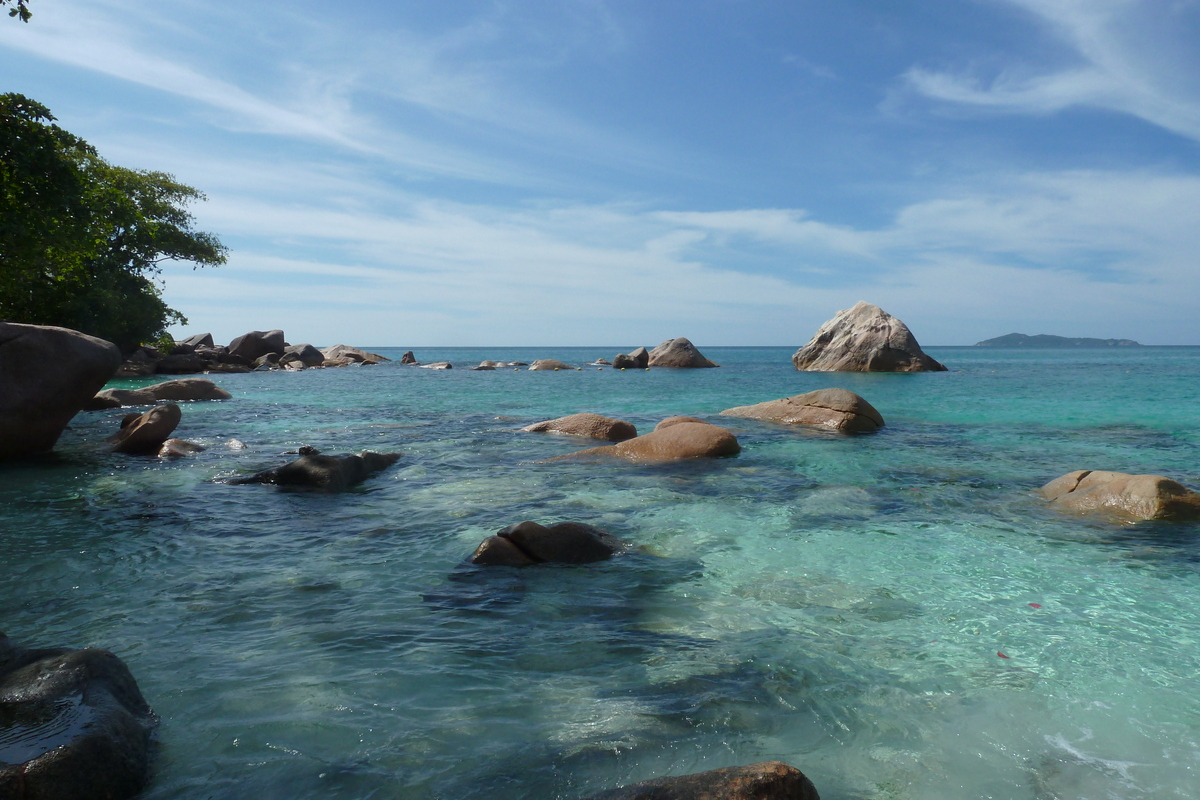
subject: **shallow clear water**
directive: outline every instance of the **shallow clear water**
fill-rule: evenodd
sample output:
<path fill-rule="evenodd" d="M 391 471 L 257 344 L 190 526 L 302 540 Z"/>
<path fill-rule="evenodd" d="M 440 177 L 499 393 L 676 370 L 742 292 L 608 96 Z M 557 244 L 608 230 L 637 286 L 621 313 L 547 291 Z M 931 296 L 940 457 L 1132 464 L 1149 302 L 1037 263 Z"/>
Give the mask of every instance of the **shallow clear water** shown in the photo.
<path fill-rule="evenodd" d="M 811 776 L 823 798 L 1191 798 L 1200 794 L 1200 525 L 1087 520 L 1051 513 L 1033 491 L 1051 478 L 1079 468 L 1161 473 L 1200 488 L 1200 348 L 1025 351 L 930 347 L 951 372 L 914 375 L 797 374 L 787 348 L 704 348 L 721 369 L 672 371 L 470 372 L 479 360 L 555 357 L 581 365 L 615 348 L 419 350 L 422 361 L 452 360 L 454 371 L 380 367 L 213 376 L 235 399 L 186 405 L 178 434 L 210 449 L 175 462 L 105 454 L 98 442 L 118 426 L 121 410 L 80 414 L 51 458 L 0 468 L 0 630 L 29 646 L 102 646 L 124 658 L 162 721 L 148 798 L 574 798 L 636 780 L 769 759 L 787 760 Z M 733 460 L 660 466 L 542 461 L 591 443 L 514 431 L 529 422 L 587 410 L 627 419 L 644 431 L 669 414 L 711 417 L 735 431 L 744 450 Z M 487 534 L 523 519 L 589 521 L 644 548 L 596 566 L 477 570 L 461 563 Z M 301 443 L 332 452 L 402 450 L 400 463 L 344 495 L 287 493 L 268 486 L 227 486 L 218 479 L 278 465 Z M 714 415 L 722 409 L 839 385 L 867 397 L 888 421 L 877 435 L 846 437 Z"/>

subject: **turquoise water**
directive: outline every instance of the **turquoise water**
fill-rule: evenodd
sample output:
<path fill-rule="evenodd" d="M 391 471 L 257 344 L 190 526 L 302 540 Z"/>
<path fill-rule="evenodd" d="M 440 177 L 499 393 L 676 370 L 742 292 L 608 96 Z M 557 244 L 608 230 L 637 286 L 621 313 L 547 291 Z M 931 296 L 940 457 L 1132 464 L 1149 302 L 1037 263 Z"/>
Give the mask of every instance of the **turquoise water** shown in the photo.
<path fill-rule="evenodd" d="M 1025 351 L 929 348 L 952 371 L 917 375 L 797 374 L 787 348 L 705 348 L 721 369 L 674 371 L 470 372 L 480 360 L 555 357 L 580 365 L 618 349 L 420 349 L 422 361 L 451 360 L 457 369 L 437 372 L 399 366 L 213 376 L 235 399 L 186 405 L 178 434 L 210 449 L 175 462 L 105 454 L 97 442 L 117 427 L 121 410 L 80 414 L 50 459 L 0 469 L 0 629 L 26 645 L 102 646 L 125 659 L 161 720 L 148 798 L 572 798 L 640 779 L 771 759 L 786 760 L 811 776 L 824 799 L 875 798 L 1192 798 L 1200 795 L 1200 525 L 1095 521 L 1053 514 L 1033 492 L 1045 481 L 1079 468 L 1161 473 L 1200 488 L 1200 348 Z M 644 432 L 669 414 L 700 415 L 831 385 L 866 396 L 888 421 L 877 435 L 847 437 L 712 415 L 735 432 L 745 449 L 733 460 L 660 466 L 542 461 L 586 445 L 570 438 L 514 432 L 533 421 L 585 410 L 628 419 Z M 644 548 L 600 565 L 478 571 L 461 563 L 487 534 L 523 519 L 589 521 Z M 330 452 L 400 450 L 400 463 L 345 495 L 321 495 L 218 482 L 283 462 L 302 443 Z"/>

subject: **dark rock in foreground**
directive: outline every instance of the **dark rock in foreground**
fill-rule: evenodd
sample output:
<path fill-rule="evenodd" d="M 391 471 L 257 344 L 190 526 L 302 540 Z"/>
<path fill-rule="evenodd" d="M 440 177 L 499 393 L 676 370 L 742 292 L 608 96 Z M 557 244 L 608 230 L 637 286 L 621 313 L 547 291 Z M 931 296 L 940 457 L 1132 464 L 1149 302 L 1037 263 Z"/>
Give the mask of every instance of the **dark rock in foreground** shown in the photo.
<path fill-rule="evenodd" d="M 610 446 L 589 449 L 554 457 L 556 459 L 568 459 L 597 456 L 614 456 L 637 462 L 664 462 L 684 459 L 729 457 L 740 453 L 740 446 L 734 434 L 724 428 L 703 422 L 681 421 L 675 424 L 659 428 L 650 433 Z"/>
<path fill-rule="evenodd" d="M 1141 347 L 1140 343 L 1129 339 L 1105 339 L 1082 337 L 1066 337 L 1044 334 L 1031 336 L 1019 333 L 1010 334 L 978 342 L 973 346 L 982 347 L 1038 347 L 1045 348 L 1068 347 Z"/>
<path fill-rule="evenodd" d="M 720 366 L 704 357 L 696 347 L 686 338 L 680 337 L 673 339 L 666 340 L 649 353 L 647 363 L 649 367 L 684 368 L 711 368 Z"/>
<path fill-rule="evenodd" d="M 563 522 L 547 527 L 530 520 L 503 529 L 493 536 L 483 541 L 470 558 L 471 563 L 483 566 L 528 566 L 539 563 L 588 563 L 607 560 L 628 547 L 623 541 L 605 531 L 583 523 Z"/>
<path fill-rule="evenodd" d="M 773 761 L 720 769 L 688 775 L 655 779 L 592 795 L 584 800 L 819 800 L 818 793 L 810 780 L 797 769 L 781 762 Z"/>
<path fill-rule="evenodd" d="M 99 649 L 22 649 L 0 632 L 0 797 L 9 800 L 119 800 L 135 795 L 145 784 L 148 769 L 150 733 L 158 722 L 125 664 L 111 652 Z"/>
<path fill-rule="evenodd" d="M 884 420 L 878 411 L 863 398 L 852 392 L 843 389 L 831 388 L 748 406 L 735 407 L 721 411 L 722 415 L 757 419 L 792 424 L 820 426 L 847 432 L 869 432 L 877 430 L 884 426 Z"/>
<path fill-rule="evenodd" d="M 1060 477 L 1042 487 L 1040 492 L 1057 509 L 1083 514 L 1096 513 L 1137 520 L 1184 520 L 1200 518 L 1200 494 L 1190 490 L 1173 480 L 1159 475 L 1136 475 L 1114 472 L 1079 470 Z"/>
<path fill-rule="evenodd" d="M 860 301 L 853 308 L 839 311 L 835 317 L 822 325 L 810 341 L 793 355 L 793 364 L 797 370 L 814 371 L 892 372 L 945 371 L 946 367 L 923 352 L 915 338 L 904 323 L 876 306 Z"/>
<path fill-rule="evenodd" d="M 112 343 L 63 328 L 0 322 L 0 460 L 24 457 L 50 451 L 69 422 L 104 385 L 120 366 L 120 352 Z"/>
<path fill-rule="evenodd" d="M 229 483 L 237 485 L 261 483 L 290 487 L 310 488 L 330 492 L 343 491 L 393 464 L 401 457 L 401 453 L 377 453 L 372 451 L 340 456 L 322 455 L 308 448 L 305 455 L 289 463 L 248 477 L 231 479 Z"/>
<path fill-rule="evenodd" d="M 532 424 L 521 430 L 528 432 L 546 432 L 567 434 L 618 442 L 637 437 L 636 427 L 630 423 L 596 414 L 584 412 Z"/>

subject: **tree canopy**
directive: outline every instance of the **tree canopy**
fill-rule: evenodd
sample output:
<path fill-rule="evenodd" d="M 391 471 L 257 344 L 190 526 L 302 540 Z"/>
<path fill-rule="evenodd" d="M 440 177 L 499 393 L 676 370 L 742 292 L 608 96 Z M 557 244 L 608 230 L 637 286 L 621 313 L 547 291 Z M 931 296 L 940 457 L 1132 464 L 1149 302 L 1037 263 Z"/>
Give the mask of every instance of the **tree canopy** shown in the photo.
<path fill-rule="evenodd" d="M 135 170 L 108 164 L 88 143 L 54 124 L 54 118 L 46 107 L 19 94 L 0 94 L 0 317 L 11 321 L 64 326 L 110 340 L 126 351 L 162 336 L 169 324 L 187 321 L 162 301 L 158 279 L 164 260 L 191 261 L 195 267 L 224 264 L 227 250 L 214 235 L 195 230 L 187 205 L 204 195 L 163 172 Z"/>
<path fill-rule="evenodd" d="M 28 8 L 28 0 L 15 0 L 15 6 L 9 10 L 9 16 L 18 18 L 24 22 L 28 22 L 32 15 Z M 0 6 L 8 5 L 14 0 L 0 0 Z"/>

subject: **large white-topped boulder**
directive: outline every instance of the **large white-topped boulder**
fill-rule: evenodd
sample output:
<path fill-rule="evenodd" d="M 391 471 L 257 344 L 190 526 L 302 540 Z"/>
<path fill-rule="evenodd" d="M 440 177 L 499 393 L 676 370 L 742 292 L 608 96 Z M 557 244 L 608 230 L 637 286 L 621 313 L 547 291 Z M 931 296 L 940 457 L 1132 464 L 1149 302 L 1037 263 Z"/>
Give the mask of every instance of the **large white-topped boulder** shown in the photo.
<path fill-rule="evenodd" d="M 792 360 L 797 370 L 812 371 L 889 372 L 945 371 L 946 367 L 922 351 L 916 339 L 904 323 L 875 305 L 859 302 L 853 308 L 840 311 L 820 328 L 808 343 L 794 354 Z"/>

